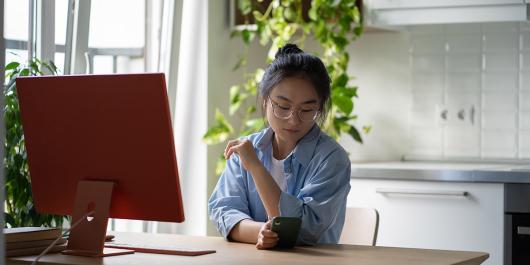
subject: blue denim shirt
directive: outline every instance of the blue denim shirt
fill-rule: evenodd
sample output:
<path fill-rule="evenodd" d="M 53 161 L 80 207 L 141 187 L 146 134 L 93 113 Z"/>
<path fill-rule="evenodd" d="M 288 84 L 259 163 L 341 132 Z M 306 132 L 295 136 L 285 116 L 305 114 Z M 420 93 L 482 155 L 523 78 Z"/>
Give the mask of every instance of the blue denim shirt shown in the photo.
<path fill-rule="evenodd" d="M 347 195 L 350 189 L 350 177 L 351 165 L 347 154 L 337 142 L 321 131 L 316 124 L 297 144 L 291 155 L 284 160 L 284 168 L 287 179 L 287 190 L 281 192 L 278 208 L 281 216 L 301 218 L 302 224 L 298 244 L 337 243 L 340 237 L 344 222 Z M 208 207 L 209 217 L 216 225 L 219 232 L 227 239 L 232 228 L 243 219 L 249 219 L 261 222 L 267 222 L 267 214 L 258 193 L 251 174 L 244 169 L 237 155 L 232 155 L 229 160 L 209 200 Z M 270 170 L 273 132 L 270 127 L 247 137 L 252 143 L 259 159 L 268 170 Z"/>

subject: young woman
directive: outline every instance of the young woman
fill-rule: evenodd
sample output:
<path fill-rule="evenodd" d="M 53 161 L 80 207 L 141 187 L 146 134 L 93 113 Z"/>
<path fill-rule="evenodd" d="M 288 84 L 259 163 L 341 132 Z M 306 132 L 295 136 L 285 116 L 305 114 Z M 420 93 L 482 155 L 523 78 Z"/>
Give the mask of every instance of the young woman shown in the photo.
<path fill-rule="evenodd" d="M 337 142 L 321 131 L 316 121 L 324 122 L 330 103 L 330 79 L 323 63 L 318 57 L 305 53 L 294 44 L 288 44 L 279 49 L 272 63 L 268 66 L 259 86 L 259 102 L 270 127 L 242 139 L 230 141 L 225 150 L 226 166 L 209 201 L 209 215 L 219 231 L 225 238 L 236 241 L 256 244 L 257 249 L 273 248 L 277 243 L 277 234 L 271 231 L 270 218 L 277 216 L 299 217 L 302 221 L 298 244 L 338 243 L 344 222 L 347 195 L 350 189 L 350 162 L 347 154 Z"/>

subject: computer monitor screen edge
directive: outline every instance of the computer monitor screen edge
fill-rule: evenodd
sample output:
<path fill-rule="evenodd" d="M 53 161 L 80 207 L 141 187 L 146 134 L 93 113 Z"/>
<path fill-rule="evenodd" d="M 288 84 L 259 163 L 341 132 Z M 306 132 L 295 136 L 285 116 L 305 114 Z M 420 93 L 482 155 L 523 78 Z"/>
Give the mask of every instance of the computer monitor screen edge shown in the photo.
<path fill-rule="evenodd" d="M 114 183 L 108 213 L 109 217 L 132 219 L 177 222 L 184 222 L 184 217 L 172 129 L 164 77 L 161 73 L 149 74 L 99 75 L 31 77 L 17 79 L 17 88 L 26 143 L 35 204 L 39 212 L 55 214 L 72 214 L 76 195 L 77 186 L 81 180 L 110 181 Z"/>

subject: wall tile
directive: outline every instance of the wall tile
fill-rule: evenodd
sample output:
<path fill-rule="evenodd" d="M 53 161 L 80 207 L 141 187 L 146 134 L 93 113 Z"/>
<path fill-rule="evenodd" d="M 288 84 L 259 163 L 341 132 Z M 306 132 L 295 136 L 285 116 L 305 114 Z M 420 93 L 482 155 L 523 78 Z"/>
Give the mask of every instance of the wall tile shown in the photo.
<path fill-rule="evenodd" d="M 423 92 L 432 93 L 443 93 L 443 85 L 444 83 L 443 78 L 444 78 L 442 73 L 414 73 L 413 71 L 412 76 L 411 84 L 413 93 Z"/>
<path fill-rule="evenodd" d="M 513 71 L 514 72 L 484 72 L 484 84 L 483 86 L 485 91 L 498 91 L 515 92 L 517 88 L 518 78 L 517 72 Z"/>
<path fill-rule="evenodd" d="M 520 55 L 521 61 L 521 70 L 526 72 L 530 71 L 530 52 L 521 52 L 521 57 Z"/>
<path fill-rule="evenodd" d="M 520 131 L 519 136 L 519 148 L 520 158 L 530 158 L 530 131 Z"/>
<path fill-rule="evenodd" d="M 484 92 L 482 98 L 482 109 L 485 110 L 511 111 L 516 111 L 516 97 L 514 93 L 494 92 Z"/>
<path fill-rule="evenodd" d="M 447 126 L 444 131 L 444 152 L 446 157 L 478 157 L 480 152 L 479 151 L 479 130 L 474 128 L 468 129 L 459 127 L 455 127 Z"/>
<path fill-rule="evenodd" d="M 412 127 L 411 130 L 413 138 L 410 141 L 411 146 L 416 147 L 422 147 L 428 149 L 436 149 L 442 146 L 441 142 L 442 138 L 441 135 L 441 131 L 437 129 L 422 128 Z"/>
<path fill-rule="evenodd" d="M 416 53 L 443 53 L 445 50 L 445 43 L 443 35 L 414 35 L 411 39 L 411 52 Z"/>
<path fill-rule="evenodd" d="M 494 33 L 488 33 L 484 35 L 484 45 L 485 43 L 484 49 L 486 52 L 493 51 L 514 51 L 518 50 L 519 46 L 519 34 L 516 32 L 496 32 Z"/>
<path fill-rule="evenodd" d="M 485 53 L 485 70 L 489 71 L 489 70 L 512 71 L 516 71 L 518 68 L 518 54 L 516 53 L 494 52 L 496 53 L 490 52 L 492 53 Z"/>
<path fill-rule="evenodd" d="M 523 51 L 530 51 L 530 31 L 526 31 L 528 32 L 521 32 L 521 41 L 522 39 L 521 46 L 522 44 L 521 49 Z"/>
<path fill-rule="evenodd" d="M 519 110 L 524 111 L 530 111 L 530 91 L 521 91 L 519 95 Z"/>
<path fill-rule="evenodd" d="M 482 32 L 482 28 L 480 24 L 476 24 L 466 23 L 464 24 L 451 24 L 445 25 L 445 30 L 447 34 L 465 34 L 463 35 L 472 34 L 481 34 Z"/>
<path fill-rule="evenodd" d="M 482 156 L 490 158 L 515 158 L 517 155 L 516 139 L 517 135 L 514 131 L 510 132 L 484 131 L 482 134 Z"/>
<path fill-rule="evenodd" d="M 517 116 L 515 112 L 500 112 L 482 111 L 482 130 L 516 130 L 516 120 Z"/>
<path fill-rule="evenodd" d="M 497 23 L 483 23 L 482 26 L 482 32 L 486 33 L 495 32 L 514 32 L 518 31 L 519 23 L 513 22 L 499 22 Z"/>
<path fill-rule="evenodd" d="M 440 121 L 439 115 L 436 113 L 436 109 L 426 111 L 422 109 L 418 109 L 416 110 L 412 110 L 411 117 L 411 126 L 415 128 L 428 128 L 435 129 L 436 131 L 438 125 Z"/>
<path fill-rule="evenodd" d="M 461 53 L 457 54 L 447 54 L 447 71 L 480 71 L 482 64 L 482 55 L 475 53 Z"/>
<path fill-rule="evenodd" d="M 414 93 L 413 96 L 413 100 L 412 105 L 413 109 L 420 109 L 424 110 L 429 109 L 434 110 L 435 106 L 443 103 L 443 94 L 439 93 Z"/>
<path fill-rule="evenodd" d="M 420 72 L 432 72 L 439 73 L 443 71 L 444 67 L 444 59 L 443 55 L 413 55 L 412 58 L 412 63 L 413 71 L 417 73 Z"/>
<path fill-rule="evenodd" d="M 447 94 L 446 101 L 446 105 L 447 105 L 449 109 L 454 109 L 463 107 L 467 107 L 473 105 L 478 108 L 480 100 L 480 95 L 477 93 L 450 93 L 452 94 Z"/>
<path fill-rule="evenodd" d="M 529 130 L 530 132 L 530 111 L 520 111 L 519 114 L 519 128 L 522 130 Z"/>
<path fill-rule="evenodd" d="M 444 33 L 444 29 L 443 25 L 416 25 L 414 26 L 409 26 L 408 29 L 409 32 L 415 35 L 420 34 L 430 34 L 428 35 L 437 34 L 442 34 Z"/>
<path fill-rule="evenodd" d="M 521 22 L 520 21 L 519 26 L 521 32 L 530 31 L 530 24 L 526 22 Z"/>
<path fill-rule="evenodd" d="M 441 146 L 437 148 L 435 147 L 420 147 L 410 146 L 409 149 L 408 155 L 416 157 L 436 157 L 434 158 L 442 157 L 442 150 Z"/>
<path fill-rule="evenodd" d="M 520 72 L 521 81 L 521 85 L 520 90 L 523 91 L 530 91 L 530 72 Z"/>
<path fill-rule="evenodd" d="M 509 149 L 505 148 L 501 149 L 492 149 L 484 148 L 483 147 L 481 157 L 487 159 L 491 160 L 500 159 L 514 159 L 518 157 L 516 149 Z"/>
<path fill-rule="evenodd" d="M 447 35 L 448 53 L 457 52 L 467 52 L 480 53 L 482 44 L 482 35 Z"/>
<path fill-rule="evenodd" d="M 458 72 L 448 72 L 447 75 L 447 92 L 450 93 L 475 92 L 479 92 L 481 87 L 481 77 L 480 73 Z"/>

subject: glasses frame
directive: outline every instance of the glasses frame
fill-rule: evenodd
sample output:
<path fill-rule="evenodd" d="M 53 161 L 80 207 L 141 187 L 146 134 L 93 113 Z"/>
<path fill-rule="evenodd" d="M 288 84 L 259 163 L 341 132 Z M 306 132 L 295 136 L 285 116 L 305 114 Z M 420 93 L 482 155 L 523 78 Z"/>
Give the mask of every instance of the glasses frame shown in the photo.
<path fill-rule="evenodd" d="M 271 105 L 273 114 L 275 117 L 281 120 L 287 120 L 293 117 L 293 114 L 296 110 L 298 118 L 303 122 L 309 122 L 314 121 L 316 120 L 320 113 L 320 111 L 318 110 L 314 110 L 316 111 L 315 114 L 311 120 L 308 120 L 302 119 L 301 113 L 302 109 L 298 107 L 299 108 L 295 108 L 293 107 L 290 111 L 289 115 L 286 117 L 282 117 L 277 114 L 277 108 L 280 107 L 278 103 L 271 99 L 269 95 L 268 98 L 268 99 Z"/>

